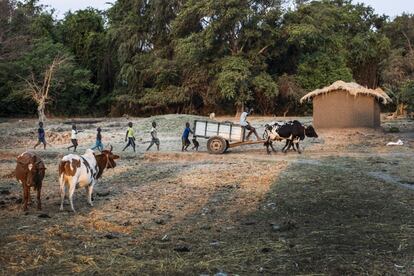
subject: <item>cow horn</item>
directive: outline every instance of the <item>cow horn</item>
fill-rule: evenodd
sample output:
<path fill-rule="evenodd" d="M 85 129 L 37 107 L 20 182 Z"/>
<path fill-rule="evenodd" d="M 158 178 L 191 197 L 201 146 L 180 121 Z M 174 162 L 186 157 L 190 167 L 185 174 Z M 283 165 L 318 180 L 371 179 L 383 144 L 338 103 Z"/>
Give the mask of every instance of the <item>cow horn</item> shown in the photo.
<path fill-rule="evenodd" d="M 111 146 L 110 144 L 110 152 L 112 152 L 113 148 L 112 144 Z"/>

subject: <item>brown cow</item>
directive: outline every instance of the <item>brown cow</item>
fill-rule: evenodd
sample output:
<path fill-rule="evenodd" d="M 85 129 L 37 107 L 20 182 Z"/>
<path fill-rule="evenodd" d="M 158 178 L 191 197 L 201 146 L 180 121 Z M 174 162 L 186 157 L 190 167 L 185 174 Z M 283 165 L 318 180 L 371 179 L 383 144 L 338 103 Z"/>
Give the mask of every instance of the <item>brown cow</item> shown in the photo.
<path fill-rule="evenodd" d="M 23 152 L 17 159 L 17 163 L 15 173 L 17 180 L 22 184 L 23 188 L 23 200 L 24 210 L 28 210 L 27 206 L 30 199 L 30 188 L 33 187 L 37 192 L 37 209 L 41 211 L 41 194 L 42 182 L 45 175 L 45 166 L 42 160 L 37 156 L 33 153 L 29 152 Z"/>

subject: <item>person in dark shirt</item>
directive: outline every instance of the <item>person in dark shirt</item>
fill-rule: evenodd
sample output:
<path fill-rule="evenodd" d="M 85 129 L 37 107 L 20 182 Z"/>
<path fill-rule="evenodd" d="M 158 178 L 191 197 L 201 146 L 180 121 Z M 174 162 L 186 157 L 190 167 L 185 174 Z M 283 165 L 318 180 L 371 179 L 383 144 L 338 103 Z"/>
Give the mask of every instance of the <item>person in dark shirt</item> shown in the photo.
<path fill-rule="evenodd" d="M 190 125 L 187 121 L 186 126 L 186 127 L 182 135 L 182 151 L 187 151 L 187 149 L 191 143 L 189 139 L 190 132 L 192 135 L 193 133 L 194 132 L 190 129 Z"/>
<path fill-rule="evenodd" d="M 95 146 L 90 149 L 94 150 L 97 149 L 102 152 L 104 147 L 102 141 L 101 129 L 99 126 L 97 129 L 97 133 Z"/>
<path fill-rule="evenodd" d="M 38 135 L 38 141 L 34 147 L 34 149 L 42 143 L 44 145 L 44 149 L 46 149 L 46 145 L 47 145 L 45 138 L 45 132 L 43 128 L 43 122 L 39 122 Z"/>

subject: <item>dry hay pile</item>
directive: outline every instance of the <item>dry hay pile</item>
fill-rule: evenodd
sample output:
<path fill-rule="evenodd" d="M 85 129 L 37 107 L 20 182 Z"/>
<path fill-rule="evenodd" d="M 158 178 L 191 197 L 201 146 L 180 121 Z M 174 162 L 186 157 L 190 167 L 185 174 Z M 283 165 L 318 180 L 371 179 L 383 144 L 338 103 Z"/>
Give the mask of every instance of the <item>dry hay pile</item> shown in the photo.
<path fill-rule="evenodd" d="M 46 141 L 53 144 L 66 144 L 70 143 L 71 134 L 69 133 L 50 132 L 46 132 Z"/>

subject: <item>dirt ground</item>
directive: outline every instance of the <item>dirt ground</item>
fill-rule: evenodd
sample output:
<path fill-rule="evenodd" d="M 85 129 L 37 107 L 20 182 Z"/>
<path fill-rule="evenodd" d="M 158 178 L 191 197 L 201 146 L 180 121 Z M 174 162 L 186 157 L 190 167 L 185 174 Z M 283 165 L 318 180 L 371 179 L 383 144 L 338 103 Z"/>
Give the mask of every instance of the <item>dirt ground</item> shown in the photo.
<path fill-rule="evenodd" d="M 94 193 L 94 207 L 88 207 L 84 190 L 76 190 L 74 204 L 78 212 L 73 215 L 67 203 L 63 212 L 59 211 L 58 162 L 67 152 L 71 120 L 55 119 L 46 124 L 47 139 L 52 145 L 46 150 L 34 150 L 45 162 L 47 169 L 42 191 L 43 211 L 37 211 L 33 203 L 27 212 L 22 211 L 21 200 L 22 189 L 12 175 L 17 155 L 33 147 L 36 135 L 36 120 L 0 120 L 0 275 L 106 274 L 151 275 L 414 275 L 414 121 L 400 120 L 384 120 L 382 130 L 357 129 L 317 130 L 319 139 L 308 138 L 301 144 L 305 152 L 301 154 L 292 151 L 284 154 L 279 151 L 268 156 L 262 144 L 236 148 L 223 155 L 209 155 L 206 151 L 206 141 L 200 139 L 200 152 L 180 152 L 180 136 L 186 122 L 200 117 L 185 115 L 166 115 L 149 118 L 78 119 L 80 152 L 93 145 L 96 127 L 101 126 L 104 144 L 114 145 L 114 151 L 121 156 L 115 168 L 105 172 Z M 140 139 L 137 154 L 130 149 L 122 153 L 127 121 L 133 121 Z M 148 146 L 150 126 L 153 119 L 158 123 L 161 152 L 144 150 Z M 264 123 L 292 118 L 255 117 L 250 120 L 262 133 Z M 386 147 L 386 142 L 404 140 L 404 146 Z M 304 123 L 311 123 L 311 117 L 297 118 Z M 399 127 L 400 133 L 389 133 L 391 127 Z M 235 119 L 228 117 L 216 119 L 222 121 Z M 284 145 L 277 142 L 276 147 L 280 149 Z"/>

